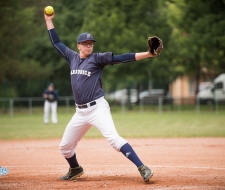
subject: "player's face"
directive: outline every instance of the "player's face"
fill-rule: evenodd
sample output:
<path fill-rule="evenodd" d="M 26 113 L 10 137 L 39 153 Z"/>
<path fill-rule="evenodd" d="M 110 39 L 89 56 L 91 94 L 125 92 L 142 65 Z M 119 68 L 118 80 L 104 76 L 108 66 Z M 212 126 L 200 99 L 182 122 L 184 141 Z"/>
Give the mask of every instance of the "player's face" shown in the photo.
<path fill-rule="evenodd" d="M 83 58 L 87 57 L 91 54 L 93 50 L 94 42 L 91 40 L 87 40 L 89 41 L 80 42 L 82 43 L 77 44 L 77 46 L 80 52 L 80 56 Z"/>
<path fill-rule="evenodd" d="M 51 93 L 54 89 L 54 87 L 53 86 L 49 86 L 48 89 Z"/>

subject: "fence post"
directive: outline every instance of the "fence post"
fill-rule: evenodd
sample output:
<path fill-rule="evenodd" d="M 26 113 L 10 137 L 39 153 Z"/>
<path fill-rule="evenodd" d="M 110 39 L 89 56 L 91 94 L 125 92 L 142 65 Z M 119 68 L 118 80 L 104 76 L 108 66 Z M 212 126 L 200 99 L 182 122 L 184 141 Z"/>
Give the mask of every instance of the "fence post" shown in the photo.
<path fill-rule="evenodd" d="M 158 100 L 158 110 L 161 115 L 162 112 L 162 97 L 159 97 Z"/>
<path fill-rule="evenodd" d="M 197 98 L 197 102 L 196 109 L 197 114 L 201 113 L 200 112 L 200 102 L 199 98 Z"/>
<path fill-rule="evenodd" d="M 121 102 L 121 109 L 122 113 L 125 113 L 125 106 L 126 102 L 127 101 L 123 100 Z"/>
<path fill-rule="evenodd" d="M 66 97 L 66 108 L 68 114 L 70 110 L 69 103 L 69 97 Z"/>
<path fill-rule="evenodd" d="M 218 113 L 218 102 L 215 98 L 215 113 Z"/>
<path fill-rule="evenodd" d="M 181 97 L 179 97 L 178 100 L 178 112 L 182 111 L 181 110 Z"/>
<path fill-rule="evenodd" d="M 33 99 L 29 98 L 29 112 L 31 116 L 32 114 L 32 100 Z"/>
<path fill-rule="evenodd" d="M 13 99 L 10 99 L 10 115 L 12 118 L 14 114 L 13 113 Z"/>
<path fill-rule="evenodd" d="M 140 113 L 144 112 L 143 111 L 143 102 L 141 98 L 140 101 L 140 105 L 139 103 L 140 107 Z"/>

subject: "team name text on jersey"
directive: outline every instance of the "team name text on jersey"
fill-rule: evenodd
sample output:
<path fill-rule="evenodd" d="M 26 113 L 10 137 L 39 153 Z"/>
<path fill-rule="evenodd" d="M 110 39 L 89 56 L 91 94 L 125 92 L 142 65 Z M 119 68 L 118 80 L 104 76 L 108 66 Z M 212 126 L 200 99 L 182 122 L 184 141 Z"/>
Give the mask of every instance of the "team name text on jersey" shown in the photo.
<path fill-rule="evenodd" d="M 71 75 L 76 74 L 80 74 L 85 75 L 89 77 L 91 74 L 91 72 L 84 70 L 71 70 Z"/>

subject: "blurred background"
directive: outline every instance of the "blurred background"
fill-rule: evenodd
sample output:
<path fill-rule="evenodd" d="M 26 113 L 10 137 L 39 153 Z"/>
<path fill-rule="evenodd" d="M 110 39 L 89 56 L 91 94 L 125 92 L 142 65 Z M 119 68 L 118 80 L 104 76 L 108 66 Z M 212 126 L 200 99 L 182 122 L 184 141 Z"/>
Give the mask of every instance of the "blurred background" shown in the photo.
<path fill-rule="evenodd" d="M 147 51 L 147 37 L 156 35 L 163 39 L 164 48 L 160 57 L 147 59 L 141 61 L 105 67 L 103 75 L 103 84 L 106 98 L 112 106 L 118 106 L 118 109 L 123 111 L 137 109 L 141 111 L 149 110 L 166 111 L 189 109 L 198 111 L 202 109 L 213 110 L 224 109 L 225 93 L 225 0 L 192 1 L 186 0 L 128 0 L 124 1 L 116 0 L 93 0 L 68 0 L 64 1 L 54 0 L 41 0 L 37 1 L 27 0 L 0 0 L 1 27 L 0 34 L 0 114 L 12 114 L 23 111 L 24 107 L 31 115 L 37 107 L 42 110 L 43 102 L 42 93 L 49 83 L 53 82 L 60 95 L 59 105 L 69 112 L 70 106 L 74 107 L 70 79 L 70 69 L 66 62 L 51 45 L 47 31 L 43 13 L 44 7 L 50 5 L 54 7 L 55 13 L 54 24 L 61 41 L 67 46 L 76 51 L 76 40 L 78 35 L 83 32 L 90 32 L 97 41 L 94 48 L 94 52 L 112 52 L 117 55 L 129 52 L 142 52 Z"/>

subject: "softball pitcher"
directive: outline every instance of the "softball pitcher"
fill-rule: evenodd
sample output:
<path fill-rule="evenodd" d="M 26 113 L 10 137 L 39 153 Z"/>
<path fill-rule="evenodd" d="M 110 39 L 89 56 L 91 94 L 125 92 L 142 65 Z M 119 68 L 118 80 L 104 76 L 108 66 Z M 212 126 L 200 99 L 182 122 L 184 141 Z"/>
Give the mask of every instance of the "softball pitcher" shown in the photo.
<path fill-rule="evenodd" d="M 61 180 L 72 180 L 80 176 L 85 172 L 79 164 L 76 158 L 75 148 L 80 140 L 90 128 L 92 126 L 96 127 L 108 141 L 113 148 L 120 152 L 135 164 L 145 182 L 149 180 L 153 175 L 153 171 L 144 165 L 128 142 L 118 134 L 116 129 L 110 112 L 110 108 L 108 103 L 104 98 L 104 94 L 102 86 L 102 73 L 105 66 L 115 64 L 141 60 L 145 58 L 154 57 L 149 51 L 140 53 L 128 53 L 120 55 L 115 55 L 111 52 L 101 53 L 92 53 L 94 45 L 96 41 L 90 33 L 86 32 L 79 35 L 77 39 L 77 46 L 78 52 L 74 51 L 63 44 L 60 40 L 57 34 L 52 21 L 54 14 L 50 16 L 44 15 L 50 39 L 53 46 L 64 58 L 67 62 L 70 68 L 71 82 L 76 108 L 76 112 L 67 125 L 59 147 L 61 153 L 65 158 L 69 165 L 69 169 L 68 173 L 61 177 Z"/>

